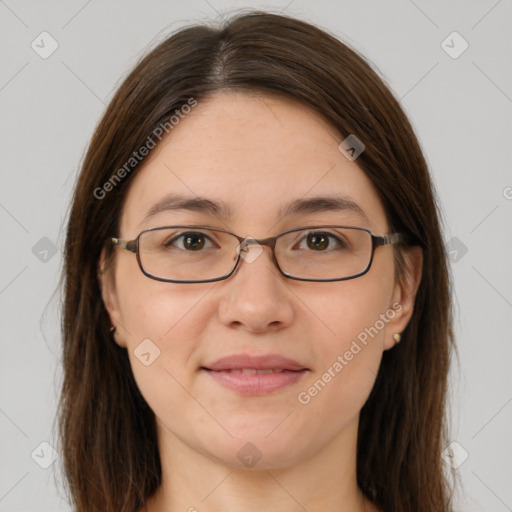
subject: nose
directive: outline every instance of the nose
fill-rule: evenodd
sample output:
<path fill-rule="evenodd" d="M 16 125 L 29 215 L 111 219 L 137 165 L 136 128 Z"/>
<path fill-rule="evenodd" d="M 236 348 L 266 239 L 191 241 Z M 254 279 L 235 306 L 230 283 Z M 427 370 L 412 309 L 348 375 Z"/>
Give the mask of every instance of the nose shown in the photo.
<path fill-rule="evenodd" d="M 248 243 L 242 246 L 240 250 L 241 258 L 235 273 L 223 282 L 222 297 L 219 303 L 219 318 L 225 325 L 236 328 L 244 328 L 253 333 L 259 333 L 279 330 L 291 324 L 294 316 L 293 295 L 289 290 L 289 285 L 286 278 L 280 273 L 273 260 L 271 247 Z"/>

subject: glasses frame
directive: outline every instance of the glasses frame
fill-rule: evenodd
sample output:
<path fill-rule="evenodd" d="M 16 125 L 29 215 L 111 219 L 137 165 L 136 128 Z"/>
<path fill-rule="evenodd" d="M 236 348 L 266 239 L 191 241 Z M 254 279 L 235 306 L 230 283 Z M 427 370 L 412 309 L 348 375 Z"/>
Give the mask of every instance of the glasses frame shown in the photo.
<path fill-rule="evenodd" d="M 250 244 L 257 244 L 271 248 L 273 261 L 281 274 L 287 278 L 300 281 L 321 282 L 330 282 L 350 280 L 362 276 L 370 270 L 374 257 L 374 252 L 377 247 L 400 243 L 408 244 L 408 237 L 402 233 L 392 233 L 379 236 L 374 234 L 370 229 L 352 226 L 338 225 L 325 225 L 307 226 L 290 229 L 272 237 L 261 239 L 242 237 L 222 228 L 214 228 L 210 226 L 186 225 L 172 225 L 149 228 L 141 231 L 135 239 L 130 240 L 113 237 L 108 239 L 113 245 L 136 254 L 137 261 L 140 269 L 145 276 L 158 281 L 165 282 L 189 284 L 213 282 L 224 280 L 233 275 L 239 266 L 242 251 Z M 225 275 L 217 278 L 202 280 L 178 280 L 158 277 L 151 274 L 144 269 L 141 261 L 139 247 L 139 239 L 146 232 L 161 230 L 170 228 L 205 229 L 222 232 L 233 236 L 239 240 L 239 248 L 236 260 L 231 271 Z M 287 234 L 298 231 L 320 229 L 323 228 L 339 228 L 359 230 L 366 232 L 371 236 L 372 244 L 370 259 L 366 268 L 357 274 L 346 277 L 329 279 L 323 279 L 301 278 L 290 275 L 282 270 L 275 255 L 275 247 L 277 239 Z"/>

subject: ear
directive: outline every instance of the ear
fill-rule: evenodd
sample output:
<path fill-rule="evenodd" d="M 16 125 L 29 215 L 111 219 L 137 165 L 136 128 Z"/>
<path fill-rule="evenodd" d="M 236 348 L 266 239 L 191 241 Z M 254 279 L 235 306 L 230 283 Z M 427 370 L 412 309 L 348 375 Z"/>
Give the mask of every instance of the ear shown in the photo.
<path fill-rule="evenodd" d="M 98 261 L 97 274 L 102 296 L 102 300 L 109 315 L 112 326 L 116 327 L 113 338 L 115 342 L 122 347 L 126 347 L 126 343 L 123 339 L 124 328 L 123 330 L 122 327 L 121 316 L 115 283 L 114 273 L 112 269 L 107 269 L 106 265 L 105 248 L 103 248 Z"/>
<path fill-rule="evenodd" d="M 394 347 L 397 342 L 392 338 L 395 333 L 401 334 L 407 326 L 413 314 L 415 298 L 422 278 L 423 252 L 420 246 L 407 247 L 403 252 L 404 264 L 404 275 L 399 278 L 395 284 L 393 291 L 392 298 L 389 308 L 395 312 L 395 316 L 389 320 L 386 330 L 386 337 L 384 341 L 384 349 L 387 350 Z"/>

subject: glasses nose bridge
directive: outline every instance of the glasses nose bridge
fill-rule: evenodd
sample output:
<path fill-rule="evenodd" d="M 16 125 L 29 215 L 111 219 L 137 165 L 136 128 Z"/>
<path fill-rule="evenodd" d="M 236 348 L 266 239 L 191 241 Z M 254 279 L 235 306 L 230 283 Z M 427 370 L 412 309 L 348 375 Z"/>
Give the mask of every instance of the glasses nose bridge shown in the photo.
<path fill-rule="evenodd" d="M 236 266 L 238 266 L 243 258 L 241 256 L 242 252 L 244 252 L 249 245 L 253 245 L 266 246 L 271 249 L 271 253 L 272 259 L 275 264 L 279 269 L 279 264 L 276 257 L 275 248 L 277 240 L 280 236 L 268 237 L 263 239 L 259 239 L 248 237 L 243 237 L 235 235 L 239 243 L 238 258 Z"/>
<path fill-rule="evenodd" d="M 276 243 L 278 237 L 276 236 L 262 239 L 258 239 L 247 237 L 245 238 L 237 236 L 242 250 L 248 245 L 253 244 L 257 244 L 261 246 L 268 246 L 274 251 Z"/>
<path fill-rule="evenodd" d="M 244 251 L 247 246 L 252 244 L 253 245 L 266 246 L 271 249 L 272 257 L 275 263 L 277 264 L 276 254 L 275 253 L 275 249 L 276 243 L 278 236 L 263 238 L 265 239 L 257 239 L 249 237 L 244 238 L 237 236 L 240 244 L 239 252 Z"/>

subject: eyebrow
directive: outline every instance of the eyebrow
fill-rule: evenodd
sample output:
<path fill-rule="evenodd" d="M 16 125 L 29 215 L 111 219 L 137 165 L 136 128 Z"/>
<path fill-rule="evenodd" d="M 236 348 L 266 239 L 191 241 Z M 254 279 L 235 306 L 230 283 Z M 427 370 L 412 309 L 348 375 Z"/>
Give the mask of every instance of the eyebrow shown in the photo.
<path fill-rule="evenodd" d="M 145 222 L 156 214 L 168 211 L 189 211 L 209 214 L 221 217 L 226 219 L 233 216 L 233 211 L 227 203 L 203 197 L 191 197 L 173 193 L 167 195 L 151 207 L 145 214 L 142 222 Z M 369 223 L 368 218 L 363 209 L 355 202 L 350 198 L 346 196 L 323 196 L 317 197 L 297 199 L 284 206 L 279 210 L 278 215 L 280 219 L 296 215 L 329 211 L 338 212 L 349 212 L 354 213 Z"/>

